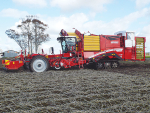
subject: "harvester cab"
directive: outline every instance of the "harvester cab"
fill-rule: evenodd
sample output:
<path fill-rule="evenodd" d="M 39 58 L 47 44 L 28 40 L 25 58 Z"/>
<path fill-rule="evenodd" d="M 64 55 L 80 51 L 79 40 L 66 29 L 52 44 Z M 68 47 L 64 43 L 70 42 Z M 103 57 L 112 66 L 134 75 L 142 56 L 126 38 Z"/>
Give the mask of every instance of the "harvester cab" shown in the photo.
<path fill-rule="evenodd" d="M 77 40 L 75 36 L 61 36 L 63 37 L 58 37 L 57 40 L 58 41 L 61 43 L 62 51 L 62 53 L 74 53 L 76 50 L 76 44 Z"/>

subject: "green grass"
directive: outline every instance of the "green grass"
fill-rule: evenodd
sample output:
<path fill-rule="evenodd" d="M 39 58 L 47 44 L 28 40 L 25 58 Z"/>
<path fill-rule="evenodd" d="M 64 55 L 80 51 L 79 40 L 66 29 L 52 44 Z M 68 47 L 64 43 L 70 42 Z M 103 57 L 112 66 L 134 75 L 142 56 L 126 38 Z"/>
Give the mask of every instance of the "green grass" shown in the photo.
<path fill-rule="evenodd" d="M 145 56 L 145 58 L 150 58 L 150 56 Z"/>

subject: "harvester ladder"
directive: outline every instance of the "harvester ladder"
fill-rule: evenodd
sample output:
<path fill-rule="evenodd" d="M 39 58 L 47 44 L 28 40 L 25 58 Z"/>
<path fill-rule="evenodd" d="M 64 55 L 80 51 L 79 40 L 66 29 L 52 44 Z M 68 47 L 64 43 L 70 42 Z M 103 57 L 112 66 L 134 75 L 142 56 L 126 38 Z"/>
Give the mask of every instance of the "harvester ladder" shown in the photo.
<path fill-rule="evenodd" d="M 82 52 L 79 52 L 78 55 L 78 57 L 79 69 L 83 69 L 84 68 L 83 63 L 84 62 Z"/>
<path fill-rule="evenodd" d="M 144 38 L 136 38 L 136 59 L 140 59 L 138 60 L 144 59 Z"/>

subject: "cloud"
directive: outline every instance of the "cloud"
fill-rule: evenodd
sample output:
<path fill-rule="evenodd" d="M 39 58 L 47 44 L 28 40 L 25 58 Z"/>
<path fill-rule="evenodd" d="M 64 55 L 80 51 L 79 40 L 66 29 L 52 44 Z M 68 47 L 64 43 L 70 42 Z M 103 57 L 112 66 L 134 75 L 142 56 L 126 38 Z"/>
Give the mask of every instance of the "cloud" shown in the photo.
<path fill-rule="evenodd" d="M 46 0 L 11 0 L 14 2 L 18 4 L 25 5 L 31 7 L 35 6 L 39 7 L 43 7 L 47 6 L 47 4 Z"/>
<path fill-rule="evenodd" d="M 109 22 L 101 21 L 103 20 L 95 21 L 90 21 L 90 16 L 83 13 L 79 13 L 71 15 L 73 16 L 67 17 L 63 16 L 55 17 L 50 17 L 46 20 L 44 21 L 49 25 L 49 29 L 48 29 L 47 33 L 49 33 L 52 40 L 47 43 L 49 43 L 49 47 L 52 46 L 56 49 L 59 54 L 60 47 L 57 46 L 59 45 L 56 40 L 59 35 L 59 33 L 61 29 L 65 29 L 68 32 L 74 32 L 74 29 L 71 28 L 75 28 L 77 29 L 82 33 L 90 31 L 90 32 L 98 35 L 102 34 L 107 35 L 113 35 L 115 32 L 124 30 L 129 31 L 130 31 L 130 25 L 135 21 L 150 14 L 150 8 L 145 8 L 139 11 L 134 12 L 122 18 L 118 18 L 113 20 Z M 144 29 L 147 30 L 147 34 L 148 33 L 148 29 L 150 29 L 149 27 L 148 27 Z M 143 32 L 142 30 L 140 33 Z M 149 34 L 148 36 L 150 37 Z M 138 27 L 138 24 L 137 25 Z"/>
<path fill-rule="evenodd" d="M 71 28 L 75 28 L 77 29 L 82 33 L 90 31 L 90 32 L 98 35 L 100 34 L 109 35 L 113 35 L 114 33 L 115 32 L 125 30 L 129 31 L 128 30 L 133 22 L 138 19 L 147 16 L 149 13 L 150 15 L 150 8 L 144 8 L 144 9 L 132 13 L 122 18 L 118 18 L 113 20 L 109 22 L 104 21 L 100 20 L 96 21 L 90 20 L 90 16 L 83 13 L 77 13 L 72 15 L 68 17 L 64 16 L 52 17 L 43 18 L 40 20 L 49 25 L 49 30 L 48 28 L 47 32 L 50 36 L 51 40 L 47 42 L 42 44 L 41 46 L 47 54 L 48 52 L 49 54 L 49 47 L 54 47 L 55 51 L 55 53 L 59 53 L 59 50 L 61 50 L 60 44 L 58 43 L 57 42 L 57 37 L 58 37 L 61 30 L 61 29 L 65 29 L 68 32 L 74 32 L 74 29 Z M 144 28 L 143 31 L 141 31 L 138 33 L 142 35 L 140 36 L 144 36 L 146 35 L 143 35 L 147 33 L 146 37 L 150 37 L 149 32 L 150 26 L 148 26 Z M 16 22 L 17 25 L 20 22 Z M 150 48 L 147 43 L 146 47 L 147 46 Z M 138 27 L 138 24 L 137 25 Z"/>
<path fill-rule="evenodd" d="M 19 51 L 20 53 L 21 49 L 17 43 L 16 44 L 15 40 L 11 39 L 5 35 L 2 39 L 2 37 L 0 37 L 0 43 L 1 41 L 0 45 L 0 49 L 3 51 L 12 50 Z"/>
<path fill-rule="evenodd" d="M 16 9 L 8 8 L 9 9 L 4 9 L 0 12 L 0 16 L 7 17 L 19 18 L 26 17 L 24 16 L 29 15 L 28 12 L 24 11 L 20 11 Z"/>
<path fill-rule="evenodd" d="M 149 4 L 150 2 L 150 0 L 136 0 L 136 6 L 137 8 L 141 8 Z"/>
<path fill-rule="evenodd" d="M 78 14 L 74 14 L 69 17 L 62 16 L 56 17 L 49 17 L 46 21 L 49 26 L 49 30 L 48 31 L 50 34 L 51 36 L 51 32 L 53 34 L 57 34 L 59 33 L 61 29 L 72 30 L 72 28 L 82 28 L 82 26 L 87 20 L 88 22 L 88 16 L 87 16 L 83 13 L 76 13 Z"/>
<path fill-rule="evenodd" d="M 22 20 L 17 21 L 19 22 L 15 22 L 15 25 L 9 28 L 14 30 L 18 33 L 21 33 L 21 29 L 17 28 L 18 25 L 21 25 Z"/>
<path fill-rule="evenodd" d="M 83 21 L 81 18 L 81 21 L 77 19 L 76 19 L 72 21 L 70 19 L 72 27 L 72 29 L 75 25 L 76 26 L 75 28 L 79 29 L 79 30 L 87 32 L 88 31 L 92 32 L 90 33 L 101 34 L 106 34 L 110 35 L 115 34 L 113 33 L 121 30 L 128 30 L 131 24 L 136 20 L 140 18 L 148 15 L 149 13 L 150 15 L 150 8 L 145 8 L 145 9 L 135 12 L 132 13 L 122 18 L 117 18 L 109 22 L 101 21 L 103 20 L 95 21 L 89 21 L 90 16 L 89 18 L 87 15 L 83 14 L 86 19 L 83 18 Z M 76 14 L 77 17 L 81 17 L 80 16 Z M 63 22 L 63 19 L 60 20 Z M 69 19 L 71 18 L 67 19 L 67 22 Z M 75 23 L 77 24 L 72 24 Z M 67 25 L 69 25 L 68 23 Z M 65 24 L 64 25 L 65 27 Z"/>
<path fill-rule="evenodd" d="M 49 25 L 49 29 L 48 32 L 50 33 L 57 34 L 59 33 L 61 29 L 66 29 L 66 31 L 69 31 L 73 29 L 71 28 L 76 28 L 83 32 L 91 31 L 91 33 L 100 34 L 112 34 L 120 30 L 128 30 L 131 24 L 135 21 L 142 17 L 144 17 L 150 14 L 150 8 L 145 8 L 143 9 L 129 14 L 122 18 L 117 18 L 109 22 L 101 21 L 103 20 L 94 21 L 90 21 L 90 19 L 92 15 L 87 15 L 83 13 L 78 13 L 74 14 L 69 17 L 62 16 L 56 17 L 50 17 L 46 20 L 44 21 Z M 54 27 L 51 27 L 52 26 Z"/>
<path fill-rule="evenodd" d="M 104 6 L 104 5 L 109 3 L 113 0 L 51 0 L 50 2 L 51 6 L 55 6 L 60 7 L 63 11 L 67 11 L 76 10 L 79 8 L 89 8 L 94 11 L 99 12 L 106 10 Z"/>

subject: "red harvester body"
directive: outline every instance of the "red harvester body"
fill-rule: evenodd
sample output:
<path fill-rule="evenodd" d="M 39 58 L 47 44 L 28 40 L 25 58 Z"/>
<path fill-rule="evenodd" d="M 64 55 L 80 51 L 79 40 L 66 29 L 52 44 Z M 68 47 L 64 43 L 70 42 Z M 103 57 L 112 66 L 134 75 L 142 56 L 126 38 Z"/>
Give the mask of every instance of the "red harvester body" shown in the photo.
<path fill-rule="evenodd" d="M 100 69 L 105 67 L 110 66 L 113 68 L 115 68 L 119 66 L 119 60 L 126 61 L 130 60 L 133 61 L 145 61 L 145 46 L 146 38 L 144 37 L 138 37 L 134 36 L 134 32 L 126 32 L 124 31 L 120 32 L 116 32 L 115 35 L 97 35 L 93 34 L 87 35 L 82 34 L 77 30 L 73 33 L 66 32 L 66 31 L 62 29 L 60 33 L 60 37 L 56 38 L 61 44 L 62 50 L 62 54 L 54 54 L 53 50 L 53 46 L 51 49 L 53 55 L 41 54 L 21 55 L 23 54 L 19 55 L 19 59 L 14 61 L 8 60 L 3 60 L 2 62 L 4 69 L 9 70 L 16 70 L 20 68 L 22 66 L 31 70 L 31 71 L 40 72 L 46 71 L 49 67 L 52 67 L 56 69 L 65 68 L 70 68 L 74 66 L 79 66 L 79 68 L 84 68 L 85 65 L 91 66 L 96 69 Z"/>

